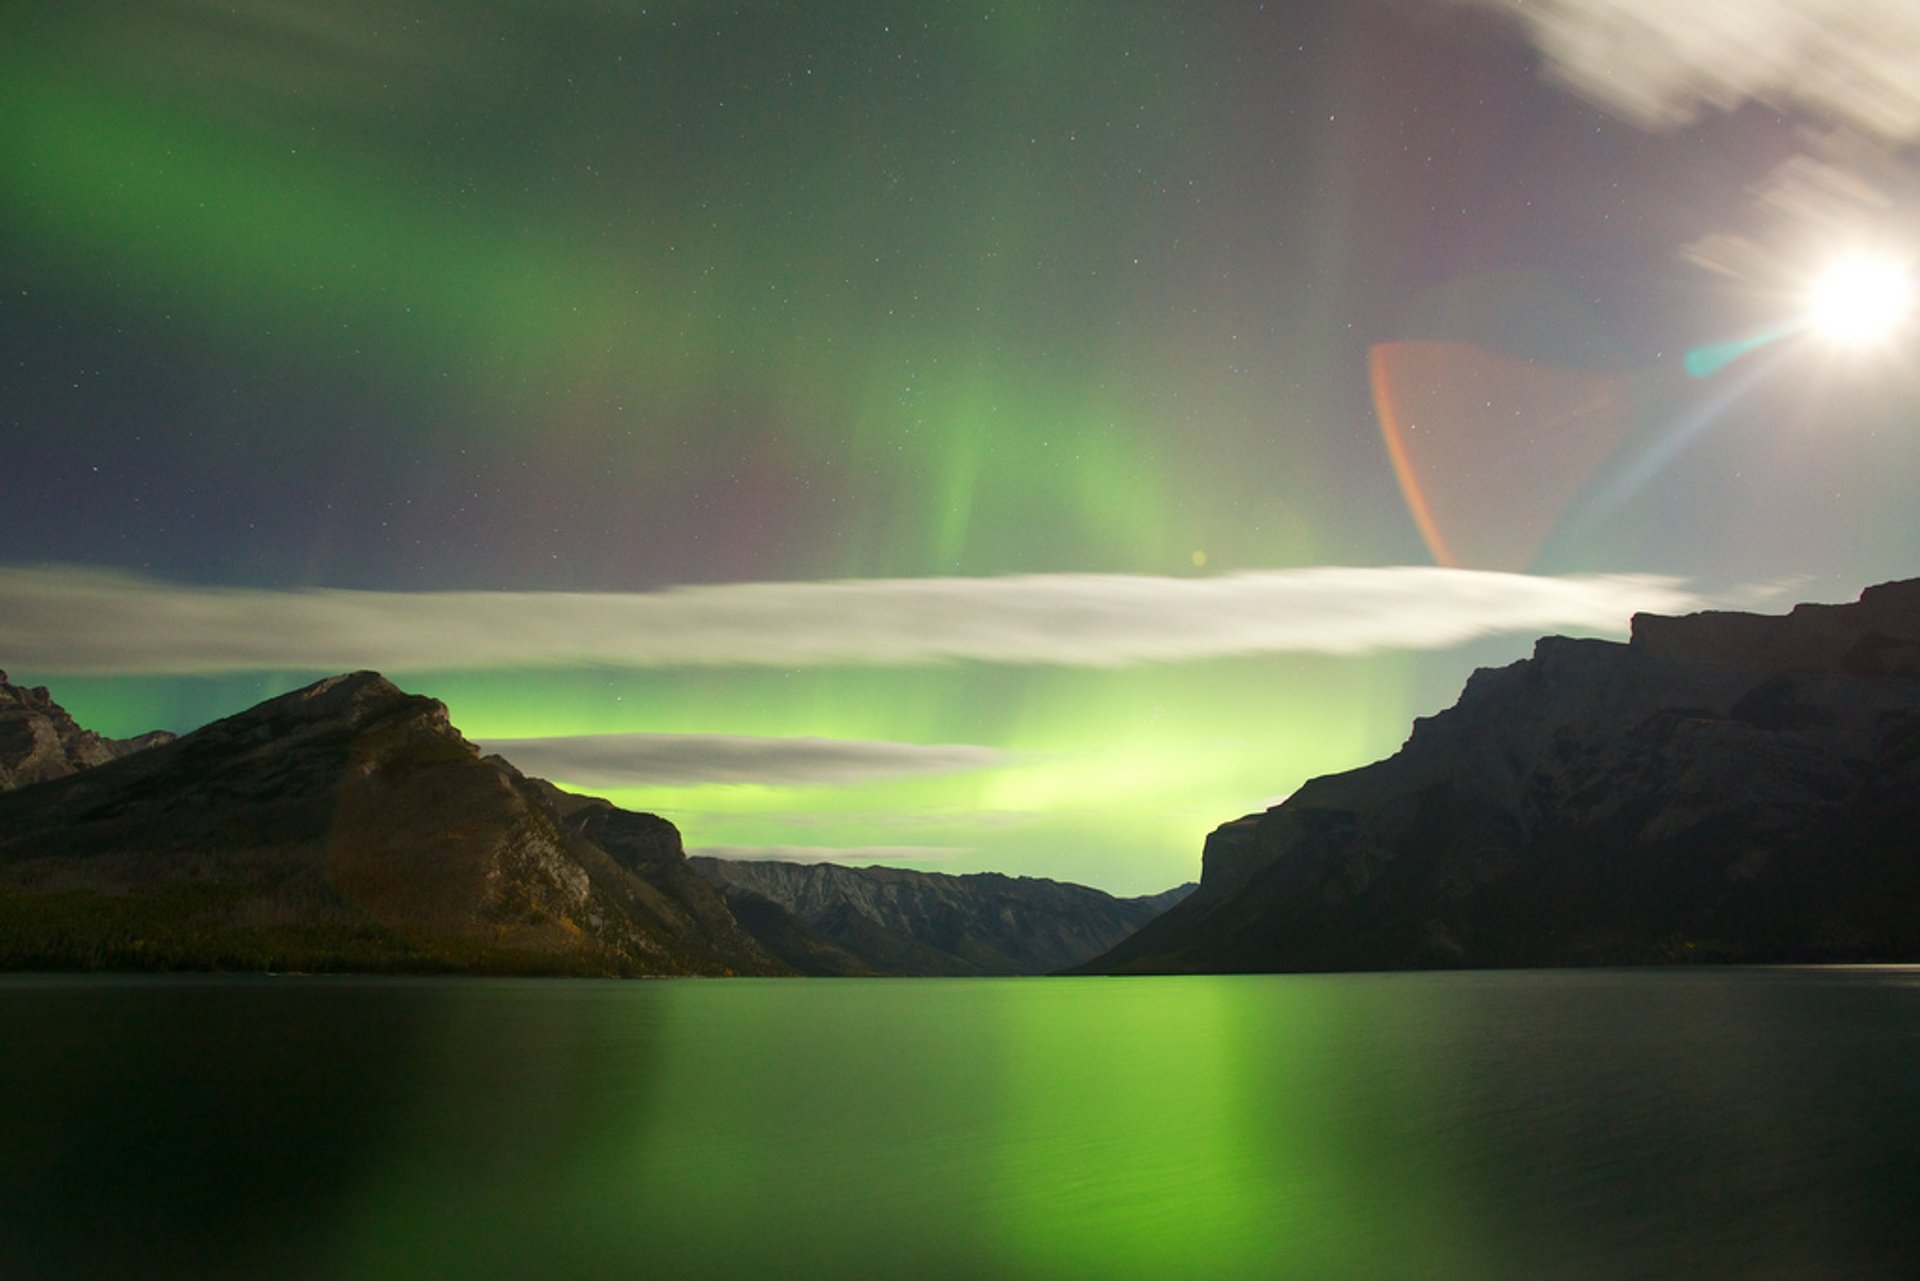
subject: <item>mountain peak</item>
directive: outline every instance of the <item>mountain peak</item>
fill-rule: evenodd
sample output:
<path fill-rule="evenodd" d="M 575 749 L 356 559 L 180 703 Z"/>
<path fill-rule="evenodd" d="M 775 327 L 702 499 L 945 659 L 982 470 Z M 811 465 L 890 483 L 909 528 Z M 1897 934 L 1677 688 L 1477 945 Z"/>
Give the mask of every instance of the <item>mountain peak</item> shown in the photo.
<path fill-rule="evenodd" d="M 0 906 L 29 900 L 0 937 L 0 965 L 257 968 L 458 969 L 482 972 L 651 973 L 777 973 L 783 970 L 733 919 L 719 893 L 684 864 L 678 831 L 667 820 L 579 800 L 482 759 L 437 700 L 405 692 L 374 671 L 337 674 L 213 723 L 168 745 L 97 770 L 0 795 Z"/>
<path fill-rule="evenodd" d="M 271 726 L 278 732 L 296 726 L 335 723 L 358 727 L 377 719 L 406 714 L 423 721 L 427 728 L 457 738 L 445 705 L 438 700 L 406 692 L 376 671 L 358 671 L 331 676 L 261 703 L 215 724 L 234 728 Z"/>
<path fill-rule="evenodd" d="M 363 670 L 333 675 L 291 692 L 262 706 L 278 702 L 293 706 L 305 706 L 320 712 L 329 711 L 342 706 L 379 702 L 389 702 L 416 697 L 407 693 L 376 671 Z"/>

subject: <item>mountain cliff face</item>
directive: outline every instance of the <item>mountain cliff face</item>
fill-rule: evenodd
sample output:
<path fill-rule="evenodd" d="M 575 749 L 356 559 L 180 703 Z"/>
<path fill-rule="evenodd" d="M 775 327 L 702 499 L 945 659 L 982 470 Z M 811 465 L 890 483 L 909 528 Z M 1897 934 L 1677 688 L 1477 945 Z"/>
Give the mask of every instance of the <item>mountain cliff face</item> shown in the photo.
<path fill-rule="evenodd" d="M 0 792 L 64 776 L 113 760 L 144 748 L 172 741 L 175 735 L 160 730 L 127 740 L 109 739 L 80 727 L 43 687 L 25 688 L 8 683 L 6 672 L 0 670 Z"/>
<path fill-rule="evenodd" d="M 673 825 L 529 780 L 498 758 L 483 758 L 449 723 L 444 706 L 364 672 L 321 681 L 179 738 L 61 775 L 47 753 L 32 758 L 44 780 L 0 794 L 0 964 L 63 967 L 408 969 L 635 974 L 786 972 L 735 921 L 718 893 L 687 868 Z M 58 727 L 72 722 L 38 691 L 34 714 Z M 93 750 L 78 729 L 64 739 Z"/>
<path fill-rule="evenodd" d="M 1920 581 L 1871 587 L 1855 605 L 1802 605 L 1783 617 L 1727 613 L 1636 617 L 1630 643 L 1543 638 L 1528 661 L 1474 673 L 1454 708 L 1419 722 L 1396 756 L 1352 772 L 1313 780 L 1278 807 L 1225 824 L 1206 840 L 1201 888 L 1179 906 L 1085 968 L 1087 972 L 1351 969 L 1717 961 L 1870 961 L 1920 958 L 1920 621 Z"/>
<path fill-rule="evenodd" d="M 696 857 L 690 861 L 697 871 L 725 890 L 737 914 L 751 916 L 755 897 L 792 915 L 809 933 L 805 951 L 782 951 L 782 958 L 802 972 L 938 975 L 1042 974 L 1077 965 L 1115 945 L 1184 896 L 1190 886 L 1143 898 L 1119 899 L 1089 887 L 1042 879 L 983 873 L 958 876 L 893 869 Z M 833 947 L 823 953 L 817 946 L 822 938 Z"/>

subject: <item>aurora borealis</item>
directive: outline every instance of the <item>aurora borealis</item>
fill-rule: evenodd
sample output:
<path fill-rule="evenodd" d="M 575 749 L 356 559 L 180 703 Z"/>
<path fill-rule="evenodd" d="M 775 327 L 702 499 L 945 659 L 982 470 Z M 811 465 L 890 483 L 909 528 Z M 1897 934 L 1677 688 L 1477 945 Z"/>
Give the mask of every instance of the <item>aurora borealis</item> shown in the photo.
<path fill-rule="evenodd" d="M 710 4 L 30 0 L 0 16 L 0 665 L 107 734 L 190 728 L 330 670 L 367 665 L 443 701 L 470 739 L 564 764 L 553 776 L 675 820 L 694 849 L 1045 875 L 1141 894 L 1193 877 L 1205 832 L 1322 774 L 1386 755 L 1479 664 L 1510 661 L 1548 630 L 1621 634 L 1632 609 L 1842 598 L 1920 567 L 1914 346 L 1838 351 L 1807 335 L 1771 343 L 1696 379 L 1687 352 L 1777 331 L 1827 256 L 1856 242 L 1911 256 L 1919 32 L 1903 6 L 1711 5 L 1685 20 L 1628 0 L 1548 2 Z"/>

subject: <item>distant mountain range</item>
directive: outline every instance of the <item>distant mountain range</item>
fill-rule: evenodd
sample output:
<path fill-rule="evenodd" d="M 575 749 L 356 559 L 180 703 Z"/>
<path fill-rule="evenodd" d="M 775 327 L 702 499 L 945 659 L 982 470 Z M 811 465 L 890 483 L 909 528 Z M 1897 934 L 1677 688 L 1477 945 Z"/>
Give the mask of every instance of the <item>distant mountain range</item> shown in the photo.
<path fill-rule="evenodd" d="M 1090 973 L 1311 970 L 1696 962 L 1920 961 L 1920 581 L 1871 587 L 1854 605 L 1801 605 L 1782 617 L 1735 613 L 1635 617 L 1630 643 L 1544 638 L 1527 661 L 1474 673 L 1453 709 L 1416 722 L 1407 744 L 1387 761 L 1309 782 L 1280 806 L 1224 824 L 1206 840 L 1199 891 L 1081 970 Z"/>
<path fill-rule="evenodd" d="M 844 956 L 803 951 L 791 955 L 768 935 L 761 939 L 797 969 L 835 973 L 869 972 L 932 975 L 1005 975 L 1046 973 L 1072 966 L 1106 951 L 1191 892 L 1191 883 L 1153 896 L 1119 899 L 1088 886 L 985 872 L 958 876 L 885 868 L 693 857 L 689 862 L 723 891 L 742 920 L 754 920 L 765 910 L 752 900 L 776 906 L 803 925 L 813 941 L 825 939 Z"/>
<path fill-rule="evenodd" d="M 471 746 L 450 723 L 444 706 L 366 671 L 329 678 L 178 738 L 161 732 L 119 742 L 82 730 L 45 690 L 12 686 L 0 671 L 0 968 L 269 969 L 604 974 L 919 974 L 1039 972 L 1088 959 L 1152 915 L 1154 900 L 1117 900 L 1096 890 L 1041 880 L 758 864 L 736 879 L 706 859 L 697 872 L 670 821 L 563 791 Z M 816 911 L 837 893 L 848 917 Z"/>

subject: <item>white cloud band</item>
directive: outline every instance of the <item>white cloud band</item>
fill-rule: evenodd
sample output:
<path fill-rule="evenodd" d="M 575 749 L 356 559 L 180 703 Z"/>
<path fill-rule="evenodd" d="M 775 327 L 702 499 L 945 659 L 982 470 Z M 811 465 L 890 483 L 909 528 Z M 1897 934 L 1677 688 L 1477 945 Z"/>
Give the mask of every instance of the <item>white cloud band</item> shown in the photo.
<path fill-rule="evenodd" d="M 705 856 L 738 861 L 777 861 L 807 864 L 826 863 L 865 865 L 877 862 L 922 862 L 950 860 L 974 852 L 967 848 L 944 846 L 890 846 L 884 845 L 844 847 L 784 845 L 761 846 L 713 845 L 687 849 L 689 856 Z"/>
<path fill-rule="evenodd" d="M 208 673 L 243 670 L 336 671 L 367 667 L 392 672 L 580 664 L 622 667 L 916 665 L 963 661 L 1109 668 L 1271 653 L 1358 654 L 1377 651 L 1445 648 L 1487 635 L 1571 629 L 1621 634 L 1634 611 L 1683 612 L 1709 604 L 1669 577 L 1634 574 L 1553 577 L 1428 567 L 1368 568 L 1319 567 L 1186 578 L 1109 574 L 1050 574 L 984 578 L 892 579 L 689 586 L 642 593 L 498 592 L 381 592 L 331 589 L 271 590 L 172 585 L 116 571 L 68 568 L 0 568 L 0 662 L 38 673 Z"/>
<path fill-rule="evenodd" d="M 1009 755 L 994 748 L 967 744 L 920 744 L 884 741 L 708 735 L 631 733 L 622 734 L 483 740 L 477 745 L 506 758 L 525 773 L 579 786 L 621 787 L 645 785 L 754 784 L 773 786 L 841 785 L 978 770 L 1006 763 Z"/>

